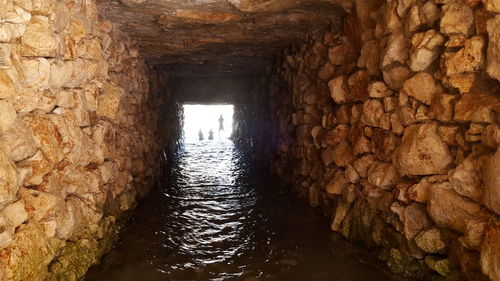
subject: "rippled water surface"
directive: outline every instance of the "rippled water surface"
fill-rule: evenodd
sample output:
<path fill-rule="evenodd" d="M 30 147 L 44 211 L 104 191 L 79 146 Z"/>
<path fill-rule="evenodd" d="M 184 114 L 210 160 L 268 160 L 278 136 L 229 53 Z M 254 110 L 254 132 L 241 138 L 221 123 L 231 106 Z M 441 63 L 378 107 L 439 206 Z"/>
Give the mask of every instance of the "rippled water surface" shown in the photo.
<path fill-rule="evenodd" d="M 318 210 L 311 208 L 301 200 L 297 199 L 270 174 L 253 163 L 251 155 L 239 150 L 230 141 L 186 143 L 165 173 L 162 184 L 140 203 L 131 220 L 123 229 L 112 251 L 103 260 L 101 264 L 91 269 L 84 280 L 90 281 L 167 280 L 278 280 L 294 281 L 333 280 L 339 281 L 376 280 L 398 280 L 383 271 L 376 261 L 330 231 L 328 221 L 320 215 Z"/>

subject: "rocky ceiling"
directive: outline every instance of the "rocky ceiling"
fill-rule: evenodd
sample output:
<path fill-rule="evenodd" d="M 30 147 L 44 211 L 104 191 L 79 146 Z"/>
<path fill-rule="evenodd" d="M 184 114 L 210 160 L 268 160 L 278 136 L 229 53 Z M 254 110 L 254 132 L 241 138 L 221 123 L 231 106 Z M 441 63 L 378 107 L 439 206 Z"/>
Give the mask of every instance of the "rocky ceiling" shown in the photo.
<path fill-rule="evenodd" d="M 194 67 L 216 68 L 229 71 L 236 68 L 251 69 L 263 64 L 281 48 L 295 41 L 304 39 L 307 33 L 316 28 L 338 22 L 344 13 L 344 9 L 349 9 L 351 0 L 97 0 L 102 16 L 116 24 L 133 39 L 137 41 L 143 55 L 151 65 L 162 68 L 183 68 L 187 71 Z"/>

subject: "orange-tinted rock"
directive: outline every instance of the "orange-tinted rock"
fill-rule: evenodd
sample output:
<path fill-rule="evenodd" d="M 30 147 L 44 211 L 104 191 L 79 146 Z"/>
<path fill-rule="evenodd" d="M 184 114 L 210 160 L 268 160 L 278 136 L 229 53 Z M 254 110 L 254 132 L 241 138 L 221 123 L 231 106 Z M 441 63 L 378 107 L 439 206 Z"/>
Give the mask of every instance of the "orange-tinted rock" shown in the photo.
<path fill-rule="evenodd" d="M 429 199 L 427 209 L 431 217 L 438 226 L 452 229 L 458 232 L 464 233 L 466 230 L 466 221 L 479 214 L 481 210 L 481 206 L 474 202 L 466 199 L 455 192 L 450 184 L 445 182 L 431 185 L 429 191 Z"/>
<path fill-rule="evenodd" d="M 500 258 L 498 253 L 500 252 L 500 223 L 496 222 L 492 222 L 486 229 L 485 236 L 483 244 L 481 248 L 481 264 L 483 272 L 490 277 L 494 281 L 500 280 Z"/>
<path fill-rule="evenodd" d="M 483 180 L 485 189 L 484 192 L 484 202 L 486 206 L 490 209 L 494 211 L 498 214 L 500 214 L 500 149 L 497 150 L 486 162 L 484 166 L 483 175 Z"/>
<path fill-rule="evenodd" d="M 411 46 L 410 63 L 410 68 L 415 72 L 424 70 L 432 64 L 434 60 L 438 57 L 440 53 L 440 49 L 444 43 L 445 39 L 440 33 L 432 29 L 425 32 L 415 34 L 412 38 Z"/>
<path fill-rule="evenodd" d="M 487 53 L 487 73 L 492 77 L 500 81 L 500 15 L 496 15 L 493 19 L 489 20 L 487 24 L 487 30 L 489 38 L 489 41 Z M 492 0 L 488 2 L 493 2 Z"/>
<path fill-rule="evenodd" d="M 419 175 L 442 174 L 446 173 L 454 161 L 447 146 L 440 137 L 437 130 L 438 125 L 434 123 L 429 124 L 411 125 L 405 129 L 401 144 L 397 150 L 395 155 L 394 162 L 401 175 Z"/>
<path fill-rule="evenodd" d="M 500 97 L 492 95 L 479 93 L 475 93 L 473 94 L 464 94 L 458 101 L 455 107 L 455 112 L 454 119 L 458 121 L 465 122 L 478 122 L 495 123 L 495 112 L 500 111 Z"/>
<path fill-rule="evenodd" d="M 461 1 L 446 3 L 443 8 L 443 12 L 440 25 L 441 32 L 447 34 L 457 34 L 470 35 L 472 31 L 474 17 L 472 8 Z"/>
<path fill-rule="evenodd" d="M 430 105 L 435 96 L 440 95 L 443 91 L 443 87 L 437 83 L 437 81 L 430 75 L 426 73 L 419 73 L 414 76 L 405 82 L 401 91 L 414 98 L 426 104 Z"/>

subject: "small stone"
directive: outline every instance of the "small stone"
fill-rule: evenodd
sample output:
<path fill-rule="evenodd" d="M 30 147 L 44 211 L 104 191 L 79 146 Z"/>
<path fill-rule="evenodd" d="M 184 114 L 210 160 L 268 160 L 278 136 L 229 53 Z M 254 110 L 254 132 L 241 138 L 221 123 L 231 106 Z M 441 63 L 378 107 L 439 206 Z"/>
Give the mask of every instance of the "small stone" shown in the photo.
<path fill-rule="evenodd" d="M 473 93 L 475 94 L 465 94 L 461 96 L 457 103 L 455 107 L 455 111 L 454 118 L 456 121 L 463 122 L 495 123 L 495 111 L 500 111 L 500 98 L 496 96 L 487 94 Z"/>
<path fill-rule="evenodd" d="M 415 241 L 418 247 L 424 251 L 428 253 L 441 253 L 445 250 L 446 246 L 445 242 L 444 242 L 440 231 L 436 228 L 433 228 L 423 231 L 416 236 Z"/>
<path fill-rule="evenodd" d="M 404 66 L 397 66 L 383 71 L 383 76 L 384 80 L 389 87 L 394 90 L 398 90 L 402 88 L 404 82 L 410 78 L 412 74 L 412 73 L 408 67 Z"/>
<path fill-rule="evenodd" d="M 357 171 L 356 170 L 352 165 L 348 165 L 345 171 L 345 176 L 349 182 L 353 183 L 357 183 L 359 182 L 361 178 Z"/>
<path fill-rule="evenodd" d="M 103 89 L 103 93 L 98 99 L 98 107 L 96 112 L 98 116 L 106 117 L 112 120 L 114 120 L 118 117 L 118 113 L 120 109 L 120 104 L 122 97 L 123 93 L 123 89 L 114 85 L 108 82 Z"/>
<path fill-rule="evenodd" d="M 412 240 L 423 230 L 431 226 L 432 223 L 427 214 L 426 209 L 424 204 L 414 202 L 408 206 L 404 208 L 404 222 L 403 220 L 405 238 L 408 240 Z"/>
<path fill-rule="evenodd" d="M 366 42 L 363 46 L 361 50 L 360 56 L 356 65 L 360 68 L 366 68 L 368 75 L 372 76 L 376 76 L 380 74 L 379 62 L 380 60 L 380 50 L 379 43 L 375 40 L 371 40 Z"/>
<path fill-rule="evenodd" d="M 481 137 L 481 142 L 484 144 L 493 148 L 496 148 L 500 146 L 500 126 L 496 124 L 488 124 L 490 125 L 486 126 L 482 132 Z"/>
<path fill-rule="evenodd" d="M 9 130 L 0 135 L 0 143 L 2 143 L 9 148 L 12 160 L 17 162 L 33 156 L 37 150 L 37 147 L 33 139 L 31 132 L 21 118 L 17 118 Z"/>
<path fill-rule="evenodd" d="M 369 96 L 369 97 L 376 98 L 383 98 L 391 96 L 394 92 L 388 88 L 384 82 L 379 81 L 375 81 L 375 82 L 369 84 L 368 88 Z"/>
<path fill-rule="evenodd" d="M 500 223 L 497 221 L 490 224 L 486 229 L 485 234 L 484 241 L 481 248 L 481 255 L 480 262 L 483 272 L 491 278 L 491 280 L 500 280 L 500 260 L 499 256 L 500 250 Z"/>
<path fill-rule="evenodd" d="M 28 215 L 25 209 L 25 205 L 22 201 L 18 201 L 16 202 L 11 204 L 5 207 L 0 213 L 0 215 L 4 217 L 7 223 L 10 227 L 16 228 L 28 219 Z"/>
<path fill-rule="evenodd" d="M 328 62 L 326 64 L 322 66 L 318 72 L 318 76 L 321 80 L 326 81 L 328 81 L 333 75 L 335 71 L 335 66 Z"/>
<path fill-rule="evenodd" d="M 485 43 L 485 39 L 481 36 L 475 36 L 465 41 L 464 47 L 457 52 L 450 54 L 446 54 L 444 57 L 444 66 L 446 70 L 446 74 L 451 77 L 458 74 L 466 72 L 473 72 L 478 70 L 483 64 L 484 60 L 483 54 L 483 50 Z"/>
<path fill-rule="evenodd" d="M 345 176 L 345 172 L 340 170 L 335 173 L 334 177 L 330 180 L 326 188 L 326 192 L 329 194 L 336 195 L 341 195 L 344 188 L 347 186 L 348 182 Z"/>
<path fill-rule="evenodd" d="M 500 81 L 500 15 L 496 15 L 495 17 L 487 22 L 487 29 L 489 40 L 487 54 L 487 69 L 486 67 L 487 72 L 491 77 L 496 79 Z M 494 0 L 489 1 L 494 3 Z"/>
<path fill-rule="evenodd" d="M 367 89 L 368 85 L 370 79 L 366 71 L 362 70 L 358 71 L 349 77 L 347 82 L 348 84 L 349 89 L 348 100 L 351 101 L 364 101 L 368 99 L 368 93 Z"/>
<path fill-rule="evenodd" d="M 332 156 L 334 161 L 337 166 L 341 167 L 345 167 L 349 164 L 353 162 L 354 158 L 354 155 L 350 143 L 346 141 L 344 141 L 335 146 Z"/>
<path fill-rule="evenodd" d="M 384 106 L 380 100 L 374 99 L 368 99 L 363 105 L 363 113 L 361 117 L 361 122 L 369 126 L 378 127 L 386 130 L 390 130 L 391 123 L 390 118 L 390 114 L 386 114 L 384 110 Z"/>
<path fill-rule="evenodd" d="M 435 96 L 440 95 L 443 91 L 442 86 L 438 84 L 434 78 L 430 75 L 426 73 L 418 73 L 404 83 L 402 91 L 409 96 L 411 96 L 420 101 L 428 105 L 430 105 Z"/>
<path fill-rule="evenodd" d="M 353 166 L 360 176 L 364 178 L 367 178 L 369 169 L 376 161 L 375 156 L 371 154 L 368 154 L 368 155 L 361 156 L 363 157 L 357 159 L 353 164 Z"/>
<path fill-rule="evenodd" d="M 483 169 L 483 179 L 485 189 L 484 192 L 484 202 L 487 207 L 492 210 L 498 214 L 500 214 L 500 147 L 486 162 Z"/>
<path fill-rule="evenodd" d="M 486 8 L 487 10 L 491 12 L 500 13 L 500 3 L 496 0 L 482 0 L 483 4 Z"/>
<path fill-rule="evenodd" d="M 410 67 L 414 72 L 422 71 L 429 67 L 435 59 L 439 56 L 441 47 L 444 45 L 445 39 L 440 33 L 432 29 L 425 32 L 415 34 L 412 38 L 410 54 Z"/>
<path fill-rule="evenodd" d="M 383 162 L 377 162 L 370 166 L 368 173 L 368 181 L 372 184 L 382 189 L 386 190 L 390 190 L 397 184 L 400 179 L 400 177 L 398 173 L 394 167 L 391 163 Z"/>
<path fill-rule="evenodd" d="M 0 133 L 1 133 L 10 129 L 14 122 L 17 116 L 16 110 L 14 108 L 9 102 L 2 100 L 0 100 Z"/>
<path fill-rule="evenodd" d="M 401 145 L 397 150 L 394 159 L 394 163 L 401 175 L 419 175 L 442 174 L 446 173 L 453 162 L 453 158 L 449 151 L 447 146 L 440 137 L 437 131 L 438 125 L 435 123 L 428 124 L 412 125 L 405 129 Z"/>
<path fill-rule="evenodd" d="M 4 151 L 0 149 L 0 209 L 2 209 L 7 205 L 15 200 L 17 196 L 17 192 L 19 188 L 19 181 L 16 167 L 12 162 L 8 156 Z"/>
<path fill-rule="evenodd" d="M 477 202 L 482 202 L 484 192 L 481 181 L 481 171 L 486 160 L 486 157 L 476 157 L 475 155 L 471 155 L 455 169 L 450 172 L 450 182 L 456 192 L 462 195 L 472 199 Z"/>
<path fill-rule="evenodd" d="M 447 3 L 442 7 L 443 13 L 441 19 L 440 27 L 442 33 L 449 34 L 462 34 L 467 36 L 471 34 L 474 21 L 474 17 L 472 8 L 461 1 L 457 1 L 455 2 Z"/>
<path fill-rule="evenodd" d="M 16 89 L 14 84 L 12 80 L 9 76 L 6 71 L 0 69 L 0 99 L 10 99 L 16 96 Z"/>
<path fill-rule="evenodd" d="M 481 212 L 481 206 L 474 202 L 466 199 L 454 191 L 450 183 L 445 182 L 431 185 L 429 191 L 428 212 L 431 217 L 438 226 L 452 229 L 463 234 L 466 230 L 466 222 Z"/>
<path fill-rule="evenodd" d="M 449 122 L 453 121 L 454 107 L 457 99 L 454 95 L 444 94 L 440 94 L 435 96 L 431 104 L 430 113 L 432 118 L 445 122 Z"/>
<path fill-rule="evenodd" d="M 346 85 L 344 76 L 340 76 L 335 78 L 328 83 L 330 89 L 330 93 L 333 100 L 338 104 L 342 104 L 347 102 L 347 96 Z"/>
<path fill-rule="evenodd" d="M 386 68 L 396 63 L 404 64 L 408 56 L 408 49 L 409 45 L 405 35 L 402 33 L 398 33 L 390 35 L 387 44 L 387 46 L 382 55 L 382 60 L 381 64 L 382 68 Z"/>

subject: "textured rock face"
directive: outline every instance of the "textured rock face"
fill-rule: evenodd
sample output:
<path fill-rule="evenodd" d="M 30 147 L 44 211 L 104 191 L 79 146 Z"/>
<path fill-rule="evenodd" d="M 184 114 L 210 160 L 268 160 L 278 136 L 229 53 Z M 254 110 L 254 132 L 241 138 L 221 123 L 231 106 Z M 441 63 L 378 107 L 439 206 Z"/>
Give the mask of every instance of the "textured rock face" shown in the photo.
<path fill-rule="evenodd" d="M 113 237 L 115 217 L 132 206 L 137 194 L 143 194 L 148 188 L 153 174 L 154 164 L 152 160 L 160 144 L 160 138 L 157 134 L 157 108 L 161 103 L 149 89 L 148 70 L 131 41 L 110 23 L 98 20 L 97 7 L 94 1 L 67 0 L 63 1 L 0 1 L 0 280 L 76 280 L 103 254 Z M 104 209 L 119 201 L 121 205 L 113 215 L 104 214 Z M 78 246 L 82 244 L 90 245 L 84 255 L 78 255 Z"/>
<path fill-rule="evenodd" d="M 303 194 L 303 186 L 316 188 L 315 198 L 326 198 L 330 200 L 325 206 L 338 206 L 331 216 L 331 228 L 348 238 L 384 248 L 380 256 L 389 255 L 387 262 L 391 268 L 411 279 L 433 280 L 437 275 L 452 279 L 462 274 L 469 280 L 500 280 L 498 248 L 499 182 L 500 109 L 499 100 L 498 1 L 459 0 L 453 1 L 436 0 L 426 1 L 399 0 L 395 1 L 356 1 L 354 9 L 364 12 L 356 16 L 348 13 L 344 31 L 326 30 L 316 33 L 306 42 L 287 48 L 282 55 L 287 57 L 275 65 L 271 111 L 276 113 L 274 120 L 278 142 L 287 143 L 287 151 L 279 150 L 275 166 L 280 176 L 302 183 L 294 188 Z M 316 65 L 326 64 L 326 58 L 313 64 L 307 60 L 308 54 L 321 46 L 342 51 L 342 60 L 336 63 L 336 71 L 328 82 L 317 76 Z M 329 86 L 329 100 L 319 99 L 323 93 L 319 93 L 315 104 L 304 103 L 305 89 L 310 84 Z M 307 126 L 325 134 L 325 141 L 313 147 L 300 135 L 300 126 Z M 305 112 L 317 116 L 313 119 L 286 121 Z M 296 162 L 307 169 L 326 171 L 323 175 L 313 175 L 298 168 Z M 325 41 L 326 36 L 340 38 L 333 46 Z M 332 157 L 340 142 L 345 149 Z M 326 162 L 316 160 L 317 155 L 328 156 Z M 355 196 L 347 196 L 347 190 L 354 190 Z M 367 74 L 362 80 L 360 73 Z"/>

